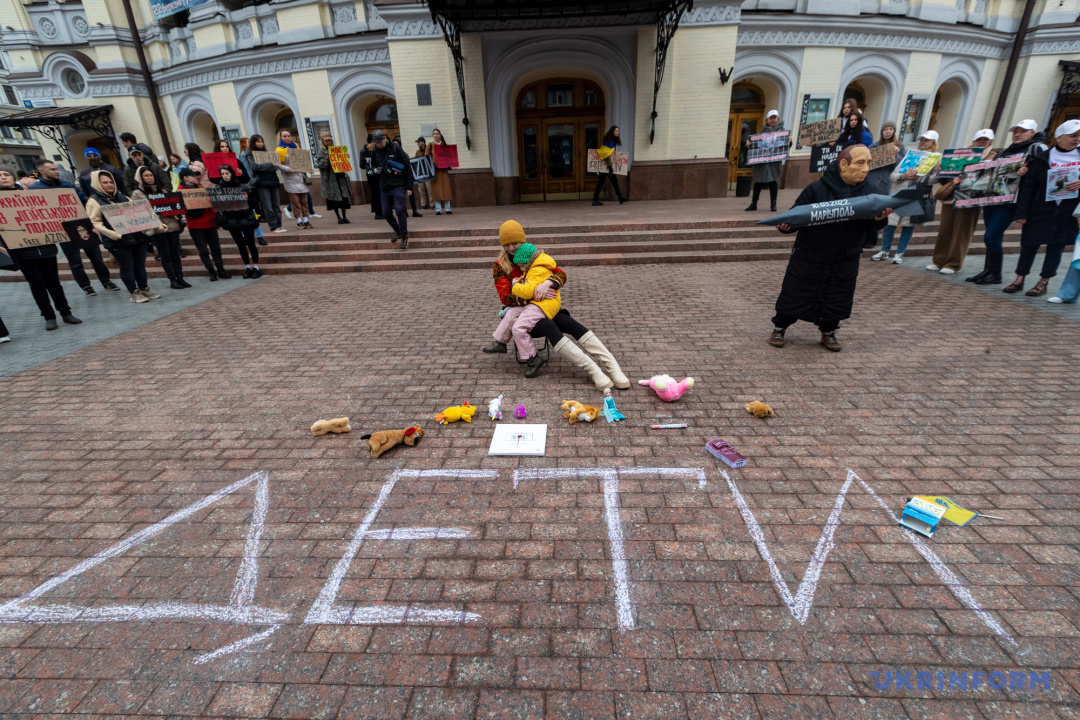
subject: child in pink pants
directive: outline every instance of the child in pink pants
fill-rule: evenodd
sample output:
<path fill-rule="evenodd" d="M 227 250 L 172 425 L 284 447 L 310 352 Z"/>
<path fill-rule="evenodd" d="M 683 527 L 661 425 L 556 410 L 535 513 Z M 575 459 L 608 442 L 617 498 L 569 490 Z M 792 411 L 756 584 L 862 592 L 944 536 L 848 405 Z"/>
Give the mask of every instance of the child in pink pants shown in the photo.
<path fill-rule="evenodd" d="M 496 341 L 505 344 L 513 337 L 520 361 L 526 361 L 537 354 L 536 347 L 530 334 L 536 323 L 546 317 L 544 311 L 537 305 L 531 303 L 525 306 L 517 306 L 508 308 L 493 335 Z"/>

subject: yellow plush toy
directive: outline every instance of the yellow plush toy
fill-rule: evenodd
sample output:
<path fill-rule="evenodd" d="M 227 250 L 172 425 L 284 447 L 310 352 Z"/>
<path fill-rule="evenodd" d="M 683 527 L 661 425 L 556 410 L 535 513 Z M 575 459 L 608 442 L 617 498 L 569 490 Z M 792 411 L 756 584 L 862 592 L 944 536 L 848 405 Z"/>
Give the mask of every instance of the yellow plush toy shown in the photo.
<path fill-rule="evenodd" d="M 568 419 L 570 424 L 574 424 L 581 421 L 588 422 L 593 422 L 598 416 L 600 412 L 596 407 L 583 405 L 577 401 L 569 400 L 562 403 L 562 408 L 564 411 L 564 418 Z"/>
<path fill-rule="evenodd" d="M 349 425 L 349 417 L 344 417 L 331 420 L 322 420 L 318 421 L 312 425 L 311 430 L 314 436 L 320 436 L 329 433 L 347 433 L 352 431 Z"/>
<path fill-rule="evenodd" d="M 453 406 L 446 408 L 443 412 L 436 415 L 436 421 L 443 425 L 461 420 L 471 423 L 471 419 L 477 409 L 466 401 L 460 406 Z"/>
<path fill-rule="evenodd" d="M 753 401 L 745 406 L 745 409 L 759 418 L 776 415 L 775 414 L 769 405 L 757 401 Z"/>

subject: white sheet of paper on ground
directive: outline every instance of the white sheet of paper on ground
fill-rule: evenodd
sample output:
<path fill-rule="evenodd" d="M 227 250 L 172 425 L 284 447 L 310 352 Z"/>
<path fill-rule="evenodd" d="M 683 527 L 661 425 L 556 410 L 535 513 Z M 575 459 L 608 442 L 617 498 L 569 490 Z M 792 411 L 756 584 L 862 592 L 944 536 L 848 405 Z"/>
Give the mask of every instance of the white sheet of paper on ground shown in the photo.
<path fill-rule="evenodd" d="M 492 441 L 489 450 L 489 456 L 545 456 L 547 424 L 497 424 L 494 430 Z"/>

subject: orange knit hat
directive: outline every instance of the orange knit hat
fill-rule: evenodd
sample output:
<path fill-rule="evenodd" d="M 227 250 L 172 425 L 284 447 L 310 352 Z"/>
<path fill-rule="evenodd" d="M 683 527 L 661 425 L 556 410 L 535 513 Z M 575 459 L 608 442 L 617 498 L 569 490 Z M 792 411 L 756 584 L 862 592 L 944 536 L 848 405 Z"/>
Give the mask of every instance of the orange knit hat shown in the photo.
<path fill-rule="evenodd" d="M 502 246 L 525 243 L 526 239 L 525 233 L 520 223 L 514 220 L 507 220 L 501 225 L 499 233 L 499 241 Z"/>

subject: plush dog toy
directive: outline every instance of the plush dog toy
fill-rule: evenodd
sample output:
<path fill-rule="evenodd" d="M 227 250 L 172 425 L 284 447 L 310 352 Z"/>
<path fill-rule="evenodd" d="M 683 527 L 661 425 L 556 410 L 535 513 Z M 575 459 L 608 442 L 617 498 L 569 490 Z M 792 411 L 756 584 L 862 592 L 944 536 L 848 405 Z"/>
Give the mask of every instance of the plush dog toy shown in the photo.
<path fill-rule="evenodd" d="M 745 409 L 759 418 L 776 415 L 775 414 L 769 405 L 757 401 L 753 401 L 745 406 Z"/>
<path fill-rule="evenodd" d="M 477 409 L 466 401 L 460 406 L 454 406 L 446 408 L 443 412 L 436 415 L 436 421 L 443 425 L 461 420 L 471 423 L 471 419 Z"/>
<path fill-rule="evenodd" d="M 564 411 L 564 418 L 568 419 L 570 424 L 574 424 L 582 421 L 591 423 L 600 415 L 600 410 L 592 406 L 587 406 L 572 400 L 562 402 L 562 408 Z"/>
<path fill-rule="evenodd" d="M 348 416 L 331 420 L 319 420 L 311 426 L 311 430 L 314 436 L 320 436 L 329 433 L 346 433 L 351 432 Z"/>
<path fill-rule="evenodd" d="M 407 445 L 415 445 L 424 435 L 424 431 L 418 426 L 414 426 L 401 430 L 382 431 L 360 437 L 367 441 L 367 445 L 371 453 L 372 458 L 377 458 L 386 451 L 403 442 Z"/>
<path fill-rule="evenodd" d="M 672 402 L 680 398 L 694 386 L 694 381 L 692 377 L 686 378 L 680 382 L 676 382 L 670 375 L 657 375 L 647 380 L 640 380 L 638 384 L 650 386 L 656 393 L 660 399 L 666 402 Z"/>

